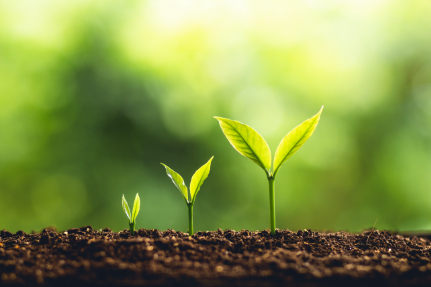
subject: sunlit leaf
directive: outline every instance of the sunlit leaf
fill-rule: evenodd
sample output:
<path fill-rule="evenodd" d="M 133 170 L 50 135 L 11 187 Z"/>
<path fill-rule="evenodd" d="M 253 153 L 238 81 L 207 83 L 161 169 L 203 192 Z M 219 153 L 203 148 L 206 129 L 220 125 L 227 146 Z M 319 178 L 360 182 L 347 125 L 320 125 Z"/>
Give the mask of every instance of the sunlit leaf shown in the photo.
<path fill-rule="evenodd" d="M 183 178 L 177 173 L 173 170 L 169 168 L 169 167 L 162 163 L 162 164 L 166 169 L 167 174 L 172 180 L 174 184 L 178 189 L 181 193 L 186 202 L 188 202 L 188 191 L 186 186 L 185 186 Z"/>
<path fill-rule="evenodd" d="M 268 145 L 261 135 L 256 131 L 252 128 L 248 126 L 237 121 L 232 120 L 225 118 L 215 117 L 219 122 L 223 132 L 228 140 L 231 144 L 238 152 L 244 156 L 249 158 L 261 167 L 269 174 L 271 165 L 271 152 Z"/>
<path fill-rule="evenodd" d="M 201 186 L 205 180 L 208 176 L 210 169 L 211 163 L 214 156 L 207 162 L 207 163 L 198 169 L 192 177 L 190 187 L 191 200 L 192 204 L 195 200 L 197 194 L 200 189 Z"/>
<path fill-rule="evenodd" d="M 123 210 L 126 214 L 130 222 L 131 218 L 130 214 L 130 210 L 129 208 L 126 200 L 124 196 L 124 193 L 122 199 L 122 204 Z"/>
<path fill-rule="evenodd" d="M 313 133 L 319 121 L 323 109 L 323 105 L 320 111 L 316 115 L 300 124 L 287 134 L 281 141 L 276 151 L 274 161 L 274 176 L 276 175 L 282 164 L 296 152 L 307 140 Z"/>
<path fill-rule="evenodd" d="M 132 216 L 132 220 L 130 221 L 135 222 L 135 220 L 140 210 L 140 198 L 137 192 L 135 199 L 133 209 Z"/>

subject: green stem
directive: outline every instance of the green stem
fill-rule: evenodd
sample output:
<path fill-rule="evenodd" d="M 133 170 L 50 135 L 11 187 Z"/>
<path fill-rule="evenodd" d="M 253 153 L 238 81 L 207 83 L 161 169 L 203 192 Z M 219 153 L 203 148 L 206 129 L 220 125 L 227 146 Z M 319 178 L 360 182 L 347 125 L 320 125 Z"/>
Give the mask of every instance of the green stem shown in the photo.
<path fill-rule="evenodd" d="M 131 235 L 134 235 L 135 226 L 135 222 L 131 223 L 129 221 L 129 226 Z"/>
<path fill-rule="evenodd" d="M 189 236 L 192 236 L 193 234 L 193 204 L 190 204 L 189 202 L 188 206 L 188 210 L 189 224 Z"/>
<path fill-rule="evenodd" d="M 268 177 L 269 185 L 269 193 L 270 213 L 270 225 L 271 235 L 275 235 L 275 197 L 274 184 L 275 178 L 273 177 Z"/>

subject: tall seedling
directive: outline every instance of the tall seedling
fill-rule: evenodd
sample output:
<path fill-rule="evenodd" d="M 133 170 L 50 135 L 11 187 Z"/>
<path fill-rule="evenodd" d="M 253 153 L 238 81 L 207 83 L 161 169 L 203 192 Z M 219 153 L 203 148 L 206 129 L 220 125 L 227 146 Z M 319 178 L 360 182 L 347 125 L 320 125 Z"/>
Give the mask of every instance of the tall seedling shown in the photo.
<path fill-rule="evenodd" d="M 213 157 L 204 165 L 196 171 L 191 180 L 190 187 L 190 201 L 189 198 L 188 191 L 183 179 L 179 174 L 174 171 L 164 164 L 162 163 L 166 170 L 167 174 L 172 180 L 174 184 L 178 189 L 183 197 L 186 203 L 188 208 L 189 224 L 189 236 L 193 235 L 193 206 L 196 199 L 196 196 L 201 186 L 207 177 L 210 171 L 210 168 Z"/>
<path fill-rule="evenodd" d="M 135 226 L 136 222 L 136 218 L 139 212 L 140 208 L 140 198 L 137 192 L 134 202 L 134 204 L 132 213 L 130 213 L 130 210 L 127 202 L 123 194 L 122 200 L 122 204 L 123 210 L 126 214 L 129 220 L 129 227 L 131 235 L 134 235 Z"/>
<path fill-rule="evenodd" d="M 252 128 L 237 121 L 219 117 L 215 117 L 219 122 L 223 132 L 230 143 L 240 154 L 252 160 L 265 171 L 269 184 L 270 220 L 271 235 L 275 235 L 275 201 L 274 182 L 277 174 L 282 164 L 296 152 L 306 141 L 313 133 L 319 121 L 323 109 L 323 105 L 320 110 L 316 115 L 300 124 L 287 134 L 281 141 L 276 151 L 274 160 L 273 171 L 271 171 L 271 152 L 269 146 L 261 135 Z"/>

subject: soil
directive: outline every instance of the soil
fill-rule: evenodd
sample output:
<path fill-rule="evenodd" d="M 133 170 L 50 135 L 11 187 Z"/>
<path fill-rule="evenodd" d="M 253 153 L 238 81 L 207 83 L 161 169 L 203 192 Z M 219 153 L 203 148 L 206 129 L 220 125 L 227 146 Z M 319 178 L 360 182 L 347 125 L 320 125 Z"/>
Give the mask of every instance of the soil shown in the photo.
<path fill-rule="evenodd" d="M 139 286 L 336 286 L 422 286 L 431 286 L 431 245 L 428 237 L 398 235 L 383 231 L 368 231 L 358 234 L 342 232 L 332 233 L 322 233 L 305 230 L 294 232 L 287 230 L 278 230 L 275 236 L 271 237 L 268 231 L 252 232 L 245 230 L 237 232 L 232 230 L 208 232 L 199 232 L 191 237 L 186 233 L 170 230 L 164 231 L 140 229 L 134 237 L 127 231 L 113 232 L 109 229 L 95 230 L 90 226 L 60 232 L 45 228 L 41 233 L 27 234 L 21 230 L 14 234 L 5 230 L 1 231 L 0 244 L 0 286 L 24 285 L 29 286 Z"/>

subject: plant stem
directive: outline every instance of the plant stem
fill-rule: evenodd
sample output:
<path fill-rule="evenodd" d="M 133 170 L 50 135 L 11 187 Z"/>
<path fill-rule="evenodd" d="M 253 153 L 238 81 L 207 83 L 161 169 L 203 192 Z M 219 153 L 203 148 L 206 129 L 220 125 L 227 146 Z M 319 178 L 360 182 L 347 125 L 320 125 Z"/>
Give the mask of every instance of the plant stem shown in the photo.
<path fill-rule="evenodd" d="M 272 237 L 274 234 L 275 236 L 275 197 L 274 184 L 275 178 L 271 176 L 269 178 L 268 176 L 269 186 L 269 193 L 270 213 L 270 227 Z"/>
<path fill-rule="evenodd" d="M 129 222 L 130 231 L 131 235 L 134 235 L 135 226 L 135 222 L 131 223 Z"/>
<path fill-rule="evenodd" d="M 189 236 L 192 236 L 193 234 L 193 204 L 188 204 L 188 209 L 189 225 Z"/>

